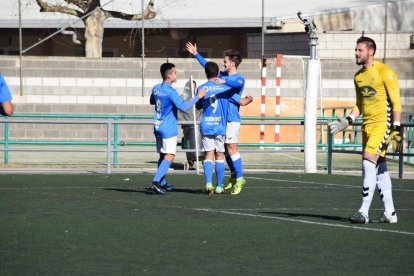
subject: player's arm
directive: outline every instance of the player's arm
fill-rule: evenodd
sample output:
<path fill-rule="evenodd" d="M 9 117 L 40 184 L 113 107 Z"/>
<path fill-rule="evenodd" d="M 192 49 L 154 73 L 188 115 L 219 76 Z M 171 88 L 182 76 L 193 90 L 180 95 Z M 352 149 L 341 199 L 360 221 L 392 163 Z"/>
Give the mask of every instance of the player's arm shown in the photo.
<path fill-rule="evenodd" d="M 151 105 L 155 105 L 155 102 L 154 95 L 152 92 L 150 98 L 150 103 Z"/>
<path fill-rule="evenodd" d="M 240 77 L 234 80 L 228 80 L 230 79 L 223 80 L 225 79 L 216 78 L 215 81 L 218 84 L 225 84 L 233 88 L 239 89 L 243 87 L 245 82 L 244 78 Z"/>
<path fill-rule="evenodd" d="M 391 129 L 391 133 L 385 142 L 387 145 L 391 143 L 395 152 L 399 152 L 402 151 L 402 140 L 400 131 L 401 117 L 402 110 L 400 96 L 400 91 L 398 83 L 398 78 L 396 74 L 390 69 L 384 71 L 382 77 L 384 85 L 391 103 L 393 124 Z"/>
<path fill-rule="evenodd" d="M 202 98 L 205 96 L 206 92 L 206 90 L 204 89 L 200 89 L 202 90 L 199 90 L 197 95 L 193 98 L 186 102 L 182 100 L 179 96 L 177 92 L 176 93 L 172 93 L 172 100 L 176 107 L 180 110 L 184 112 L 194 105 L 195 104 Z"/>
<path fill-rule="evenodd" d="M 247 96 L 243 98 L 241 98 L 238 102 L 238 104 L 241 106 L 245 106 L 249 104 L 253 101 L 253 97 L 251 96 Z"/>
<path fill-rule="evenodd" d="M 199 110 L 203 109 L 203 101 L 204 100 L 200 99 L 196 102 L 196 109 Z M 197 95 L 198 93 L 201 89 L 202 88 L 200 88 L 201 87 L 197 88 Z"/>
<path fill-rule="evenodd" d="M 191 42 L 187 42 L 186 44 L 186 48 L 189 53 L 193 54 L 193 55 L 204 68 L 208 60 L 206 60 L 197 52 L 197 47 L 195 43 L 193 45 Z"/>
<path fill-rule="evenodd" d="M 389 70 L 385 70 L 382 77 L 388 96 L 390 100 L 393 113 L 393 122 L 396 122 L 399 126 L 401 119 L 401 115 L 402 109 L 400 95 L 400 91 L 398 83 L 398 78 L 396 74 L 390 69 Z"/>
<path fill-rule="evenodd" d="M 335 134 L 344 130 L 350 125 L 359 117 L 361 108 L 362 99 L 360 93 L 356 93 L 357 101 L 356 99 L 356 104 L 352 109 L 350 113 L 344 118 L 337 115 L 337 119 L 328 123 L 328 125 L 330 129 L 331 134 L 335 135 Z M 356 92 L 357 90 L 358 92 L 356 84 L 355 86 Z"/>
<path fill-rule="evenodd" d="M 11 116 L 13 113 L 13 106 L 11 102 L 9 101 L 5 101 L 0 104 L 0 114 L 3 116 Z"/>
<path fill-rule="evenodd" d="M 11 102 L 12 98 L 10 91 L 4 79 L 3 75 L 0 74 L 0 114 L 4 116 L 11 116 L 13 113 L 13 106 Z"/>

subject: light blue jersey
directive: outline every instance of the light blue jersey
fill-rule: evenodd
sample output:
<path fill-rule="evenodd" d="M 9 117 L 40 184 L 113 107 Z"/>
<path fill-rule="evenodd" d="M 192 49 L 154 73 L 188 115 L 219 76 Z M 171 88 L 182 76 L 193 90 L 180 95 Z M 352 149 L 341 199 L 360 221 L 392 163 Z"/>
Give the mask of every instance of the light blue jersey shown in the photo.
<path fill-rule="evenodd" d="M 12 97 L 7 85 L 4 78 L 2 74 L 0 74 L 0 103 L 6 102 L 7 101 L 11 101 L 12 99 Z"/>
<path fill-rule="evenodd" d="M 184 102 L 180 97 L 177 91 L 172 87 L 171 83 L 163 82 L 163 83 L 155 85 L 152 90 L 150 102 L 155 105 L 154 122 L 154 133 L 156 137 L 161 138 L 168 138 L 173 137 L 178 135 L 177 122 L 177 109 L 185 111 L 192 106 L 200 99 L 196 96 L 188 102 Z"/>
<path fill-rule="evenodd" d="M 207 93 L 204 98 L 197 103 L 198 107 L 202 103 L 203 110 L 200 121 L 200 132 L 203 136 L 210 135 L 225 135 L 226 133 L 227 118 L 228 112 L 229 101 L 233 94 L 232 95 L 231 87 L 223 84 L 217 84 L 213 81 L 208 81 L 198 87 L 198 90 L 205 89 Z"/>
<path fill-rule="evenodd" d="M 245 80 L 243 76 L 239 73 L 231 75 L 229 75 L 225 72 L 221 71 L 218 77 L 226 81 L 226 85 L 230 86 L 232 91 L 232 96 L 229 102 L 229 107 L 227 119 L 227 122 L 240 122 L 241 120 L 239 112 L 240 105 L 238 103 L 242 96 L 243 91 L 245 86 Z M 201 55 L 197 53 L 195 57 L 204 68 L 207 62 Z"/>
<path fill-rule="evenodd" d="M 229 75 L 225 72 L 220 72 L 219 78 L 220 78 L 226 81 L 226 85 L 230 86 L 232 89 L 233 96 L 229 102 L 229 106 L 228 113 L 227 122 L 240 122 L 241 120 L 239 112 L 240 107 L 239 103 L 238 103 L 241 98 L 244 88 L 245 84 L 245 80 L 243 76 L 241 74 L 237 73 L 238 74 Z"/>

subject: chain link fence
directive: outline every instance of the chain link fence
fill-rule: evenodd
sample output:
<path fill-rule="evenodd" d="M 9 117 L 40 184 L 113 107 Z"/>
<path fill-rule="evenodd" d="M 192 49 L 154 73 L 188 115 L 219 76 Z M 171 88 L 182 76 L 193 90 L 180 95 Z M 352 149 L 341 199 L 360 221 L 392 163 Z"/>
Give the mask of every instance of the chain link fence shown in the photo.
<path fill-rule="evenodd" d="M 144 22 L 109 18 L 104 21 L 104 30 L 102 44 L 102 57 L 140 57 L 143 53 L 146 57 L 169 58 L 189 57 L 184 44 L 189 41 L 198 42 L 200 52 L 209 58 L 220 58 L 224 50 L 229 49 L 237 50 L 246 58 L 274 57 L 275 53 L 293 55 L 308 55 L 307 35 L 296 13 L 301 10 L 306 18 L 315 20 L 319 35 L 318 55 L 322 58 L 353 58 L 353 50 L 355 39 L 363 34 L 372 36 L 378 43 L 378 57 L 383 59 L 388 58 L 412 58 L 414 45 L 414 2 L 410 0 L 331 1 L 321 0 L 300 4 L 293 3 L 287 7 L 282 7 L 273 1 L 238 1 L 236 6 L 233 1 L 217 2 L 219 10 L 210 8 L 216 6 L 214 2 L 206 4 L 201 1 L 178 1 L 155 0 L 154 8 L 157 13 L 156 18 Z M 18 55 L 20 41 L 25 55 L 38 56 L 85 56 L 85 26 L 80 18 L 91 11 L 68 3 L 81 3 L 86 1 L 42 0 L 51 6 L 60 5 L 77 12 L 76 16 L 56 12 L 42 12 L 37 0 L 3 1 L 2 5 L 0 25 L 1 35 L 0 53 L 4 55 Z M 149 0 L 135 1 L 106 0 L 98 1 L 104 10 L 109 11 L 138 14 L 148 5 Z M 26 51 L 28 48 L 42 41 L 42 43 Z M 20 27 L 22 32 L 20 37 L 19 32 Z"/>

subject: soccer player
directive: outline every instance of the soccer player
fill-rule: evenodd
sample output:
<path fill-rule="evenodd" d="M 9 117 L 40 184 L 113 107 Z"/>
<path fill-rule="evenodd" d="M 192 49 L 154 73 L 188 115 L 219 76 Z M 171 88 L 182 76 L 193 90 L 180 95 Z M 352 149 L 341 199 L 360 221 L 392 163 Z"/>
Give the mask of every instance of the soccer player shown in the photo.
<path fill-rule="evenodd" d="M 151 185 L 148 189 L 157 194 L 164 194 L 166 190 L 172 189 L 172 186 L 167 186 L 165 179 L 166 174 L 175 157 L 178 131 L 177 126 L 177 109 L 185 111 L 194 105 L 197 101 L 205 96 L 206 92 L 205 90 L 199 90 L 198 95 L 187 102 L 184 102 L 179 96 L 178 92 L 172 87 L 172 83 L 176 82 L 177 78 L 177 71 L 175 65 L 171 63 L 165 63 L 161 65 L 160 70 L 163 82 L 154 86 L 151 93 L 150 104 L 155 105 L 154 122 L 154 133 L 156 140 L 157 151 L 159 154 L 158 168 Z"/>
<path fill-rule="evenodd" d="M 390 142 L 396 152 L 402 150 L 402 142 L 400 134 L 401 107 L 399 86 L 397 76 L 390 67 L 378 61 L 373 60 L 376 50 L 376 45 L 373 39 L 366 37 L 360 37 L 356 43 L 355 52 L 356 64 L 363 66 L 354 76 L 354 81 L 356 92 L 356 104 L 346 118 L 342 118 L 338 117 L 338 120 L 329 123 L 331 133 L 335 134 L 345 129 L 352 124 L 359 115 L 362 115 L 363 154 L 362 169 L 363 180 L 362 195 L 362 204 L 358 211 L 349 218 L 352 223 L 366 223 L 370 222 L 383 223 L 397 223 L 397 217 L 393 201 L 391 180 L 387 170 L 385 154 Z M 377 186 L 386 211 L 377 218 L 369 221 L 369 210 L 375 190 L 376 185 Z"/>
<path fill-rule="evenodd" d="M 11 102 L 12 98 L 10 91 L 8 87 L 2 74 L 0 72 L 0 115 L 7 116 L 11 116 L 13 113 L 13 106 Z"/>
<path fill-rule="evenodd" d="M 225 190 L 229 190 L 233 187 L 232 195 L 239 195 L 243 187 L 247 181 L 243 178 L 242 161 L 238 148 L 238 139 L 241 121 L 239 111 L 240 106 L 245 106 L 252 102 L 253 98 L 249 96 L 242 98 L 241 97 L 245 84 L 245 80 L 243 76 L 237 72 L 237 68 L 242 61 L 242 59 L 239 53 L 234 51 L 229 50 L 224 53 L 223 65 L 225 70 L 219 73 L 219 78 L 216 79 L 216 83 L 225 84 L 232 88 L 234 100 L 229 102 L 228 115 L 227 114 L 226 147 L 226 160 L 231 172 L 231 177 L 228 185 L 226 185 Z M 194 56 L 204 68 L 207 62 L 197 51 L 196 45 L 187 41 L 186 46 L 187 51 L 194 55 Z"/>
<path fill-rule="evenodd" d="M 229 86 L 222 84 L 217 84 L 215 80 L 218 76 L 219 72 L 219 68 L 217 64 L 213 62 L 207 62 L 205 65 L 205 72 L 208 80 L 205 84 L 200 85 L 198 89 L 204 89 L 208 91 L 204 98 L 198 102 L 196 106 L 203 109 L 200 121 L 200 130 L 202 138 L 202 145 L 205 152 L 204 168 L 204 172 L 206 183 L 205 189 L 208 194 L 212 194 L 214 190 L 216 194 L 221 194 L 223 191 L 222 182 L 224 178 L 225 140 L 229 100 L 233 100 L 231 88 Z M 215 163 L 216 183 L 215 191 L 214 188 L 212 179 L 214 162 Z"/>

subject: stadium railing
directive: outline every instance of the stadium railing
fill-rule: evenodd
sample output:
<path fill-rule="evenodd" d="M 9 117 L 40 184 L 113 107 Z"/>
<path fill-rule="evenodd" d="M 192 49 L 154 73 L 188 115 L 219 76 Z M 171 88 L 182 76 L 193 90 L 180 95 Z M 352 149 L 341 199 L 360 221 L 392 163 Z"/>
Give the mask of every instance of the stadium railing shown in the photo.
<path fill-rule="evenodd" d="M 124 151 L 119 149 L 119 146 L 127 145 L 138 146 L 155 146 L 155 142 L 125 142 L 119 140 L 119 125 L 123 124 L 152 125 L 152 115 L 122 115 L 86 114 L 15 114 L 12 118 L 4 117 L 0 118 L 0 123 L 4 123 L 4 140 L 0 140 L 0 144 L 4 144 L 4 164 L 8 165 L 9 152 L 14 151 L 31 151 L 28 149 L 9 149 L 9 145 L 102 145 L 106 145 L 106 150 L 100 150 L 96 149 L 90 150 L 77 150 L 81 152 L 107 152 L 107 172 L 110 173 L 112 165 L 116 168 L 118 165 L 118 153 Z M 9 139 L 9 123 L 58 124 L 100 124 L 106 125 L 107 133 L 106 141 L 65 141 L 35 140 Z M 328 138 L 328 143 L 322 143 L 323 139 L 317 144 L 318 152 L 326 152 L 326 168 L 329 174 L 332 172 L 332 153 L 336 152 L 355 153 L 361 153 L 355 149 L 362 148 L 362 145 L 357 143 L 357 131 L 354 131 L 354 141 L 351 145 L 345 142 L 339 143 L 335 143 L 327 128 L 326 134 Z M 304 143 L 239 143 L 240 147 L 245 147 L 245 152 L 275 152 L 274 146 L 278 145 L 278 152 L 303 152 Z M 304 118 L 299 116 L 297 117 L 276 117 L 246 116 L 242 117 L 243 125 L 304 125 Z M 403 157 L 411 158 L 411 145 L 414 125 L 413 118 L 411 114 L 409 123 L 401 125 L 408 128 L 407 153 L 400 155 L 393 155 L 399 157 L 399 163 L 404 162 Z M 323 126 L 328 122 L 335 119 L 332 115 L 329 117 L 318 117 L 318 125 Z M 265 150 L 247 149 L 247 147 L 254 148 L 258 147 L 273 148 Z M 179 125 L 186 124 L 193 124 L 193 122 L 187 121 L 179 121 Z M 189 152 L 193 152 L 197 149 L 185 149 L 177 151 Z M 63 152 L 66 150 L 60 149 L 54 149 L 54 151 Z M 399 174 L 402 178 L 402 165 L 400 165 L 401 170 Z M 354 124 L 358 127 L 360 123 Z M 320 135 L 323 136 L 323 130 Z M 350 148 L 354 150 L 346 150 Z M 75 151 L 71 149 L 67 151 Z M 343 150 L 336 150 L 340 148 Z"/>
<path fill-rule="evenodd" d="M 410 123 L 401 123 L 401 136 L 403 143 L 407 146 L 403 146 L 401 152 L 395 153 L 396 152 L 387 153 L 388 156 L 398 157 L 398 176 L 401 180 L 403 177 L 404 161 L 404 157 L 407 157 L 407 162 L 409 162 L 409 158 L 413 156 L 411 152 L 411 144 L 413 137 L 412 138 L 413 132 L 414 122 L 410 119 Z M 356 151 L 357 150 L 348 150 L 342 149 L 347 146 L 341 144 L 339 145 L 334 143 L 333 135 L 328 131 L 327 133 L 328 137 L 327 168 L 328 174 L 332 174 L 332 165 L 333 153 L 359 154 L 362 154 L 362 150 Z M 357 126 L 361 126 L 361 122 L 355 122 L 354 125 Z M 407 129 L 407 137 L 404 136 L 405 132 L 405 129 Z M 352 144 L 348 147 L 355 147 Z M 407 149 L 407 152 L 404 152 L 405 148 Z M 360 148 L 362 149 L 362 144 Z"/>

